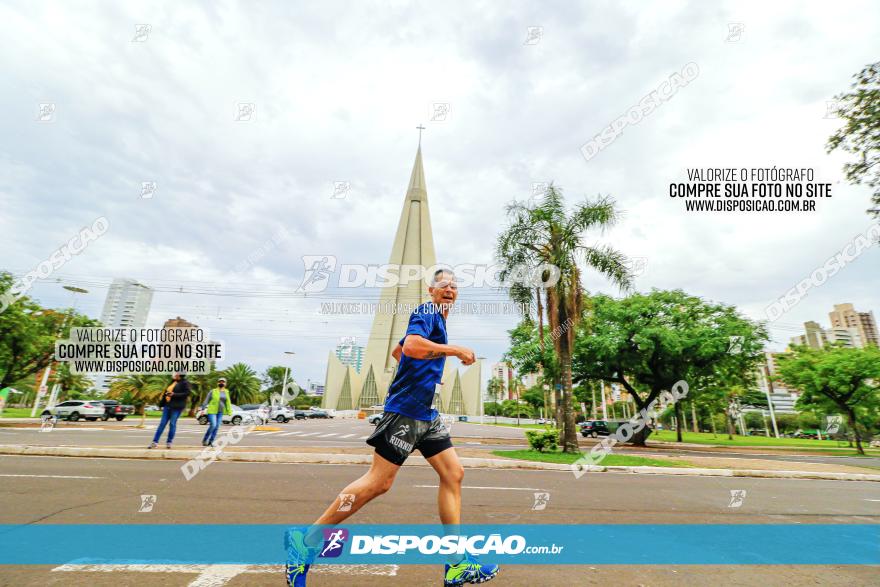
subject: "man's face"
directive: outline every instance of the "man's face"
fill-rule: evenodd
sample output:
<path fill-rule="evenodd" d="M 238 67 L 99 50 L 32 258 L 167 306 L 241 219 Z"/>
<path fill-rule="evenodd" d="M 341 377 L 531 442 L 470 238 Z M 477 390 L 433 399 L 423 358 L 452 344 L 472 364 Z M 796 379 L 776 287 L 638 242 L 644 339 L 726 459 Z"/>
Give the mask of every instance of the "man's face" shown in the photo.
<path fill-rule="evenodd" d="M 437 281 L 433 286 L 428 288 L 433 303 L 437 305 L 450 305 L 454 304 L 457 298 L 457 284 L 454 275 L 447 273 L 443 273 L 437 277 Z"/>

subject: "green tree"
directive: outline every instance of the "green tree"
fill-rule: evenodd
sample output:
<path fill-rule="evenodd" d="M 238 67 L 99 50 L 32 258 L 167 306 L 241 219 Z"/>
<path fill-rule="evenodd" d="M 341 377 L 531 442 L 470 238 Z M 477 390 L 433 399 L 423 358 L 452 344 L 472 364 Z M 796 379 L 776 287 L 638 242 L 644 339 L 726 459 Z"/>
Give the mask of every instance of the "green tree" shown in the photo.
<path fill-rule="evenodd" d="M 495 254 L 503 267 L 501 279 L 523 279 L 523 267 L 540 272 L 540 282 L 547 285 L 542 289 L 553 343 L 559 362 L 562 387 L 561 420 L 564 452 L 579 453 L 573 406 L 572 351 L 574 344 L 574 333 L 583 312 L 583 288 L 580 280 L 581 270 L 578 263 L 595 270 L 623 289 L 631 287 L 631 276 L 626 267 L 626 256 L 609 246 L 588 246 L 583 244 L 584 233 L 591 230 L 602 231 L 614 225 L 619 219 L 619 214 L 611 198 L 600 198 L 577 205 L 570 213 L 565 208 L 561 189 L 550 184 L 541 201 L 533 204 L 515 202 L 506 209 L 512 222 L 498 238 Z"/>
<path fill-rule="evenodd" d="M 504 388 L 504 383 L 502 379 L 497 377 L 493 377 L 488 381 L 487 388 L 487 396 L 492 399 L 496 407 L 494 410 L 495 420 L 496 424 L 498 414 L 501 409 L 499 406 L 499 399 L 503 398 Z"/>
<path fill-rule="evenodd" d="M 149 404 L 158 402 L 162 394 L 172 380 L 166 376 L 160 375 L 128 374 L 115 377 L 111 381 L 107 397 L 112 399 L 116 399 L 124 403 L 129 403 L 135 407 L 136 413 L 142 416 L 140 426 L 143 427 L 145 419 L 145 412 L 144 407 Z"/>
<path fill-rule="evenodd" d="M 880 349 L 872 345 L 862 349 L 835 347 L 818 350 L 803 346 L 797 346 L 790 353 L 779 357 L 778 376 L 788 387 L 802 391 L 796 406 L 799 410 L 814 406 L 827 413 L 839 412 L 845 415 L 854 434 L 857 452 L 863 455 L 862 438 L 877 415 L 880 402 Z"/>
<path fill-rule="evenodd" d="M 260 395 L 260 380 L 255 371 L 249 366 L 243 363 L 236 363 L 219 373 L 227 379 L 227 388 L 229 389 L 231 401 L 235 404 L 239 405 L 258 402 Z"/>
<path fill-rule="evenodd" d="M 285 366 L 270 366 L 264 372 L 262 376 L 262 384 L 267 402 L 271 400 L 273 394 L 278 394 L 280 397 L 284 388 L 285 374 L 287 374 L 287 384 L 288 394 L 292 395 L 295 383 L 292 375 Z"/>
<path fill-rule="evenodd" d="M 688 383 L 688 401 L 700 396 L 699 385 L 721 380 L 719 374 L 747 381 L 754 379 L 754 367 L 763 357 L 763 347 L 768 338 L 765 327 L 740 316 L 734 307 L 707 301 L 679 290 L 653 290 L 646 294 L 637 293 L 618 300 L 605 295 L 594 296 L 583 328 L 577 332 L 573 378 L 578 381 L 586 379 L 620 383 L 636 404 L 637 410 L 645 409 L 665 390 L 671 390 L 676 382 L 683 380 Z M 677 434 L 680 443 L 683 420 L 680 402 L 676 402 L 673 409 L 678 423 Z M 633 437 L 634 444 L 643 445 L 650 431 L 646 426 L 640 434 Z"/>
<path fill-rule="evenodd" d="M 190 409 L 188 413 L 188 417 L 194 417 L 198 408 L 203 402 L 207 396 L 208 392 L 217 386 L 217 381 L 220 376 L 216 370 L 214 361 L 211 361 L 208 373 L 188 375 L 188 378 L 192 389 L 190 405 Z"/>
<path fill-rule="evenodd" d="M 0 389 L 40 372 L 54 360 L 55 341 L 59 338 L 68 338 L 71 326 L 100 326 L 99 322 L 71 310 L 63 311 L 50 310 L 42 307 L 27 296 L 23 296 L 0 313 Z M 12 286 L 14 279 L 10 273 L 0 273 L 0 300 L 2 300 Z"/>
<path fill-rule="evenodd" d="M 59 363 L 57 367 L 52 373 L 50 380 L 52 384 L 57 384 L 61 387 L 58 397 L 58 401 L 63 401 L 67 399 L 73 399 L 81 396 L 92 390 L 94 385 L 91 379 L 84 374 L 80 373 L 76 373 L 71 370 L 69 363 Z"/>
<path fill-rule="evenodd" d="M 844 164 L 844 170 L 847 180 L 857 185 L 864 183 L 873 188 L 872 205 L 868 212 L 880 219 L 880 61 L 867 66 L 857 74 L 849 92 L 837 96 L 838 103 L 836 111 L 845 124 L 828 139 L 826 148 L 829 153 L 837 149 L 856 155 L 856 161 Z"/>

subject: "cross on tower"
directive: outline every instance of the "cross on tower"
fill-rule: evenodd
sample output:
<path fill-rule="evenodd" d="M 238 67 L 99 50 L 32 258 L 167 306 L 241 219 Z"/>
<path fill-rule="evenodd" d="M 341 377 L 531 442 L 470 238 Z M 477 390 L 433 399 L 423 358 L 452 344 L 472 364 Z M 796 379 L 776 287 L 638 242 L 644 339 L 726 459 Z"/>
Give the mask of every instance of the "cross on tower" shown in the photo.
<path fill-rule="evenodd" d="M 419 131 L 419 147 L 421 143 L 421 141 L 422 130 L 423 130 L 427 129 L 426 128 L 420 124 L 420 125 L 416 127 Z"/>

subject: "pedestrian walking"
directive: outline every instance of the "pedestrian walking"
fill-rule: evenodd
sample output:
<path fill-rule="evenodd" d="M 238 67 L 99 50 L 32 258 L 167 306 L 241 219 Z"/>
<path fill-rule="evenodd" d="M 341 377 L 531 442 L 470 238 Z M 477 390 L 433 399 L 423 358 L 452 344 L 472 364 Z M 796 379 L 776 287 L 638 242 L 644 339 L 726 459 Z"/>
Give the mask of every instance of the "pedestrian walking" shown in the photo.
<path fill-rule="evenodd" d="M 202 440 L 202 446 L 212 446 L 222 423 L 222 418 L 224 414 L 231 414 L 232 410 L 232 405 L 229 392 L 226 387 L 226 379 L 221 377 L 218 381 L 218 386 L 208 393 L 201 407 L 205 410 L 205 414 L 208 420 L 208 428 Z"/>
<path fill-rule="evenodd" d="M 162 415 L 152 442 L 149 448 L 156 448 L 167 425 L 169 426 L 166 448 L 171 450 L 176 431 L 177 420 L 186 406 L 187 400 L 191 392 L 191 387 L 185 372 L 176 372 L 172 375 L 173 381 L 166 389 L 158 405 L 162 408 Z"/>

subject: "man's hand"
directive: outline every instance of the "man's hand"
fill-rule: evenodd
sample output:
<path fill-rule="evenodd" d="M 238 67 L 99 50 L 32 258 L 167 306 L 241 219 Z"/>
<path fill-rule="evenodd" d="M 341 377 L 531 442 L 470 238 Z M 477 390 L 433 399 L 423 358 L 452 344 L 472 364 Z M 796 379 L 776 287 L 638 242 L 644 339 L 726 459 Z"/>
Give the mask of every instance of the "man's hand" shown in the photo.
<path fill-rule="evenodd" d="M 474 351 L 468 348 L 464 347 L 456 347 L 456 352 L 455 356 L 459 358 L 464 365 L 470 365 L 474 363 L 476 359 Z"/>

